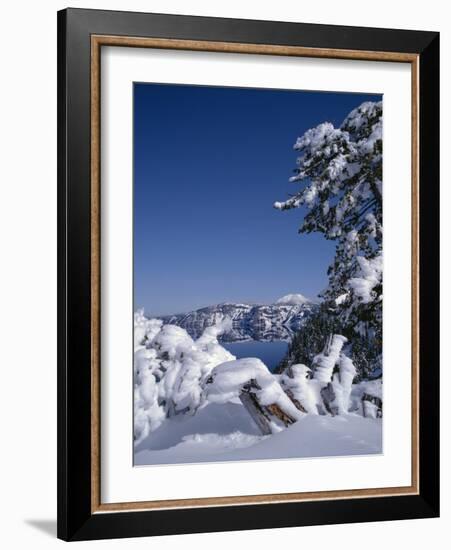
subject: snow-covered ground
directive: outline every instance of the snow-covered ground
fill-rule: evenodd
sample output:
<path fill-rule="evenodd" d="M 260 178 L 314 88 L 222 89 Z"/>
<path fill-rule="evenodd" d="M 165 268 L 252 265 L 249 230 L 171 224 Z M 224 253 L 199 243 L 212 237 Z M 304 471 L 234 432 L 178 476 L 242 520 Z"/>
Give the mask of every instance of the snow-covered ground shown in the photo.
<path fill-rule="evenodd" d="M 366 418 L 356 414 L 337 416 L 306 415 L 294 424 L 281 432 L 267 436 L 262 436 L 244 407 L 238 402 L 222 405 L 210 404 L 191 417 L 176 417 L 169 420 L 152 433 L 135 448 L 135 465 L 139 465 L 268 459 L 318 457 L 374 454 L 382 452 L 382 420 Z"/>

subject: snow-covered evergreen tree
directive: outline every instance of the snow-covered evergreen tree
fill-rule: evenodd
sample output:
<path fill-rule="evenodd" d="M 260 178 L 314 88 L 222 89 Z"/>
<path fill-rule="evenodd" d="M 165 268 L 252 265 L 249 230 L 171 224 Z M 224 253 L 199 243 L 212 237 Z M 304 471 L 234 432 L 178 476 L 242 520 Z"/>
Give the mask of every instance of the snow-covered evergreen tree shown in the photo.
<path fill-rule="evenodd" d="M 322 295 L 326 301 L 333 306 L 343 327 L 352 329 L 381 347 L 382 325 L 382 102 L 365 102 L 351 112 L 338 129 L 330 123 L 325 122 L 309 130 L 295 142 L 294 148 L 299 154 L 295 175 L 289 180 L 302 186 L 299 191 L 284 202 L 276 202 L 274 206 L 281 210 L 306 207 L 308 211 L 299 230 L 303 233 L 322 232 L 327 239 L 336 241 L 336 254 L 328 270 L 329 285 Z"/>
<path fill-rule="evenodd" d="M 326 342 L 328 336 L 340 330 L 340 327 L 335 310 L 329 307 L 325 303 L 321 303 L 307 319 L 300 330 L 294 334 L 288 347 L 287 353 L 276 368 L 275 372 L 280 373 L 284 371 L 286 367 L 297 364 L 301 364 L 310 365 L 315 356 L 322 351 Z"/>

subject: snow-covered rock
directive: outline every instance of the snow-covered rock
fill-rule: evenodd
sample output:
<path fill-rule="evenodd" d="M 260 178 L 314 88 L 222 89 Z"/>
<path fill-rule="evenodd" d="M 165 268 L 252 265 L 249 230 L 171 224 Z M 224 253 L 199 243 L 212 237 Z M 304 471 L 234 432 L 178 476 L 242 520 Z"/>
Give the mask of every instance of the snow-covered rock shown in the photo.
<path fill-rule="evenodd" d="M 332 387 L 335 395 L 335 399 L 333 403 L 334 408 L 338 414 L 345 414 L 349 412 L 350 406 L 350 399 L 353 381 L 356 374 L 356 370 L 352 361 L 352 360 L 343 353 L 341 353 L 339 359 L 338 366 L 339 364 L 339 372 L 334 374 L 332 382 Z"/>

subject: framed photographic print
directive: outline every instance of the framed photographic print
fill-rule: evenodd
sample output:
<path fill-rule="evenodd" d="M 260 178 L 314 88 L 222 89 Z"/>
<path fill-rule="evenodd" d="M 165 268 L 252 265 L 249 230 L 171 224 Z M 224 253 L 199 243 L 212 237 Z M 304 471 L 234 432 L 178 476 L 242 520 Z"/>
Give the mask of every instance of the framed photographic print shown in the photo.
<path fill-rule="evenodd" d="M 59 345 L 58 396 L 58 537 L 74 540 L 432 517 L 439 514 L 438 267 L 439 35 L 428 32 L 70 9 L 58 13 Z"/>

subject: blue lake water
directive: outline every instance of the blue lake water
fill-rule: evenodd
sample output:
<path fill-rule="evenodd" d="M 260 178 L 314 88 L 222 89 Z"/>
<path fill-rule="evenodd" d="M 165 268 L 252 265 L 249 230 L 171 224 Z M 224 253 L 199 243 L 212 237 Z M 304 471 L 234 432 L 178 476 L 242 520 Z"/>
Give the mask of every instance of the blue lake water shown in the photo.
<path fill-rule="evenodd" d="M 249 357 L 255 357 L 263 361 L 270 371 L 274 370 L 285 355 L 288 349 L 288 342 L 284 341 L 261 341 L 251 340 L 253 341 L 235 342 L 221 342 L 221 345 L 233 354 L 237 359 Z"/>

